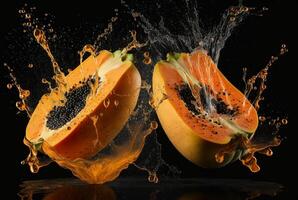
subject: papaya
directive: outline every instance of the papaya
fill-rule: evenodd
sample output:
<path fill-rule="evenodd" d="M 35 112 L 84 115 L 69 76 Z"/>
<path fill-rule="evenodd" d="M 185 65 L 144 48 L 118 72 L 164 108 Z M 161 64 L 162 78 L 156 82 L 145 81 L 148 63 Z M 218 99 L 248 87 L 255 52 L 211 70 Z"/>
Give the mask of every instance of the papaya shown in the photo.
<path fill-rule="evenodd" d="M 244 95 L 234 86 L 228 81 L 205 51 L 198 50 L 191 53 L 173 53 L 167 55 L 167 60 L 161 60 L 154 67 L 152 83 L 153 91 L 153 99 L 158 118 L 165 132 L 169 139 L 179 152 L 186 158 L 199 166 L 207 168 L 221 167 L 237 159 L 243 152 L 240 147 L 234 149 L 225 156 L 223 161 L 219 161 L 216 157 L 217 153 L 228 148 L 232 145 L 237 146 L 237 142 L 242 138 L 251 138 L 258 127 L 258 117 L 257 112 L 253 106 Z"/>
<path fill-rule="evenodd" d="M 26 139 L 46 154 L 53 158 L 56 154 L 61 158 L 72 160 L 78 158 L 89 158 L 95 155 L 112 141 L 118 134 L 125 125 L 133 111 L 137 103 L 141 85 L 141 78 L 139 72 L 132 62 L 132 55 L 128 54 L 124 55 L 119 51 L 112 53 L 103 49 L 97 56 L 90 56 L 71 72 L 65 76 L 63 83 L 56 87 L 49 93 L 43 95 L 35 109 L 28 123 L 26 130 Z"/>

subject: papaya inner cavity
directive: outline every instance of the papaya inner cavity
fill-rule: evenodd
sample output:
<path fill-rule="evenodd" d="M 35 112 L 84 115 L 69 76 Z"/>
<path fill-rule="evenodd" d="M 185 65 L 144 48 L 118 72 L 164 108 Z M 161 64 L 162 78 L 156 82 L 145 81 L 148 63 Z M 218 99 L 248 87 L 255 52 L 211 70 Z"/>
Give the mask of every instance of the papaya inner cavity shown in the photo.
<path fill-rule="evenodd" d="M 82 84 L 82 85 L 78 87 L 74 87 L 67 92 L 65 94 L 65 104 L 62 106 L 54 106 L 47 116 L 47 118 L 46 127 L 52 130 L 56 130 L 56 129 L 60 128 L 68 122 L 70 121 L 77 116 L 80 111 L 85 107 L 87 98 L 88 96 L 91 92 L 91 87 L 88 81 L 87 81 Z"/>
<path fill-rule="evenodd" d="M 219 97 L 219 98 L 214 97 L 213 92 L 211 91 L 206 87 L 202 87 L 197 93 L 197 97 L 195 97 L 192 90 L 188 85 L 189 84 L 183 84 L 175 88 L 177 89 L 179 95 L 184 102 L 186 106 L 194 115 L 198 116 L 202 114 L 202 110 L 206 112 L 206 114 L 210 114 L 214 112 L 218 114 L 226 115 L 231 117 L 237 114 L 237 108 L 229 108 L 227 104 Z"/>

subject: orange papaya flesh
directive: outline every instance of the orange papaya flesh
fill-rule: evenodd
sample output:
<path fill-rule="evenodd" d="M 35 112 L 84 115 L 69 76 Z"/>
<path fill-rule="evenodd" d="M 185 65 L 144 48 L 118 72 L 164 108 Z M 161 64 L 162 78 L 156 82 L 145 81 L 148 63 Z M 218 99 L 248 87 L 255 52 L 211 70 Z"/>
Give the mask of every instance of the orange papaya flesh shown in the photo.
<path fill-rule="evenodd" d="M 226 79 L 209 56 L 204 51 L 196 51 L 190 54 L 185 53 L 177 54 L 169 54 L 167 61 L 160 61 L 155 66 L 153 74 L 153 97 L 155 102 L 157 102 L 156 111 L 162 126 L 165 132 L 173 144 L 181 154 L 191 161 L 200 166 L 207 167 L 218 167 L 223 166 L 233 160 L 235 160 L 234 156 L 240 156 L 239 151 L 231 151 L 230 155 L 225 157 L 225 162 L 216 162 L 215 155 L 222 149 L 227 148 L 226 146 L 237 141 L 239 137 L 251 138 L 256 130 L 258 125 L 258 116 L 256 110 L 243 94 Z"/>

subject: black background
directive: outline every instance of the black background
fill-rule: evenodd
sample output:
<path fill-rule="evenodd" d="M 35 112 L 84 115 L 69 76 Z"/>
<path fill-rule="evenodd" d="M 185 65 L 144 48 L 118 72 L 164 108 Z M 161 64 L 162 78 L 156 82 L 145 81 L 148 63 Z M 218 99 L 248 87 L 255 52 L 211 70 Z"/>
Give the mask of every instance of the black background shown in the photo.
<path fill-rule="evenodd" d="M 182 171 L 182 177 L 238 178 L 278 182 L 286 186 L 288 191 L 295 187 L 291 182 L 297 178 L 296 164 L 297 150 L 295 143 L 298 137 L 294 128 L 297 118 L 294 114 L 296 113 L 295 101 L 296 85 L 296 78 L 294 56 L 297 52 L 294 40 L 295 31 L 297 15 L 293 8 L 298 6 L 291 1 L 273 0 L 271 1 L 244 1 L 244 5 L 266 6 L 270 10 L 262 17 L 251 17 L 238 27 L 226 44 L 220 58 L 219 65 L 228 78 L 235 84 L 239 84 L 242 71 L 241 67 L 247 66 L 252 74 L 264 66 L 270 56 L 278 52 L 281 44 L 286 43 L 289 49 L 289 53 L 281 58 L 271 69 L 268 82 L 268 88 L 265 93 L 264 110 L 269 115 L 279 114 L 281 116 L 288 116 L 289 124 L 280 130 L 280 134 L 286 138 L 279 147 L 273 149 L 275 155 L 270 158 L 261 155 L 257 158 L 262 170 L 258 173 L 253 174 L 239 162 L 234 163 L 221 169 L 201 169 L 190 163 L 175 150 L 164 135 L 161 129 L 157 131 L 160 141 L 163 145 L 163 156 L 167 162 L 176 166 Z M 39 174 L 31 174 L 26 166 L 20 165 L 20 161 L 26 157 L 28 150 L 22 143 L 27 121 L 25 114 L 16 114 L 15 102 L 18 94 L 13 90 L 9 92 L 6 88 L 6 84 L 9 80 L 7 71 L 1 66 L 0 98 L 2 107 L 1 114 L 2 127 L 1 134 L 1 152 L 2 158 L 1 163 L 11 177 L 8 185 L 17 189 L 22 180 L 48 178 L 72 177 L 70 172 L 60 168 L 54 164 L 42 169 Z M 122 8 L 119 1 L 109 1 L 110 5 L 102 3 L 98 5 L 93 2 L 74 1 L 65 6 L 61 2 L 45 1 L 33 1 L 32 5 L 36 6 L 40 11 L 52 14 L 55 18 L 53 23 L 56 28 L 67 27 L 74 30 L 70 37 L 78 37 L 80 41 L 79 45 L 86 43 L 94 36 L 90 27 L 100 24 L 104 28 L 106 23 L 114 14 L 114 8 Z M 28 55 L 24 49 L 16 53 L 11 51 L 8 46 L 23 37 L 21 31 L 20 20 L 17 13 L 19 8 L 27 1 L 9 1 L 2 5 L 1 22 L 1 63 L 10 61 L 18 54 Z M 199 1 L 200 8 L 207 23 L 212 23 L 217 21 L 223 11 L 228 7 L 237 3 L 236 1 Z M 122 172 L 123 176 L 148 176 L 145 172 L 139 171 L 133 167 Z M 23 84 L 37 85 L 34 79 L 36 75 L 28 76 L 27 72 L 22 73 L 22 70 L 16 70 L 19 77 L 29 77 Z M 150 2 L 144 1 L 142 10 L 146 11 L 146 6 L 150 7 Z M 74 66 L 78 61 L 78 56 L 76 61 L 66 63 Z M 73 58 L 78 49 L 72 51 Z M 133 1 L 126 2 L 133 5 Z M 12 33 L 11 37 L 7 36 Z"/>

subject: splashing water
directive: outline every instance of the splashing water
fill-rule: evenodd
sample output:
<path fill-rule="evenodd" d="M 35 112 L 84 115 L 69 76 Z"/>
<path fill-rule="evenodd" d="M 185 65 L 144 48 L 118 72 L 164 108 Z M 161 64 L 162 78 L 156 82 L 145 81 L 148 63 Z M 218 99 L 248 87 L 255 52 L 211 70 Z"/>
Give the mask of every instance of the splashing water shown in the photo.
<path fill-rule="evenodd" d="M 234 29 L 248 16 L 253 15 L 262 16 L 262 12 L 269 10 L 265 7 L 259 8 L 252 8 L 244 6 L 241 1 L 238 6 L 229 7 L 224 13 L 218 25 L 213 27 L 209 32 L 200 27 L 201 21 L 198 14 L 198 6 L 196 1 L 185 0 L 185 5 L 187 12 L 184 13 L 186 17 L 182 21 L 182 26 L 180 27 L 185 34 L 174 34 L 165 24 L 164 19 L 161 14 L 160 22 L 156 25 L 152 24 L 143 14 L 132 9 L 126 3 L 125 6 L 132 11 L 132 15 L 134 19 L 139 19 L 139 24 L 144 30 L 148 37 L 150 47 L 156 56 L 156 61 L 163 59 L 164 55 L 170 52 L 193 52 L 199 50 L 207 52 L 216 65 L 220 57 L 220 53 L 224 46 L 227 40 L 231 35 Z M 241 136 L 237 139 L 235 139 L 221 151 L 216 154 L 215 158 L 217 162 L 222 163 L 226 155 L 241 148 L 242 153 L 238 156 L 239 160 L 253 172 L 257 172 L 261 168 L 257 165 L 256 152 L 269 156 L 273 155 L 271 147 L 280 146 L 281 140 L 278 133 L 281 126 L 287 124 L 287 119 L 280 119 L 280 121 L 274 125 L 272 123 L 269 129 L 273 136 L 268 134 L 266 140 L 258 141 L 257 132 L 253 138 L 248 138 Z M 266 82 L 269 68 L 277 61 L 279 57 L 283 55 L 288 51 L 285 44 L 281 45 L 280 53 L 276 56 L 272 56 L 266 66 L 260 72 L 246 80 L 246 74 L 247 68 L 243 69 L 243 79 L 245 83 L 245 88 L 244 95 L 248 98 L 243 101 L 243 106 L 249 100 L 255 109 L 259 111 L 260 105 L 260 101 L 264 100 L 263 93 L 266 88 Z M 196 101 L 194 106 L 202 113 L 206 112 L 206 116 L 214 109 L 210 108 L 209 111 L 203 110 L 202 101 L 196 91 L 203 89 L 206 94 L 210 93 L 191 73 L 186 67 L 177 69 L 180 75 L 189 86 Z M 163 99 L 154 102 L 153 98 L 149 103 L 155 107 L 167 98 L 165 94 Z M 210 86 L 212 83 L 213 77 L 207 77 L 206 79 Z M 204 99 L 206 104 L 212 105 L 210 99 Z M 258 91 L 256 95 L 251 95 L 252 90 Z M 252 107 L 246 111 L 250 113 Z M 178 26 L 176 22 L 175 29 Z M 264 124 L 265 119 L 262 120 Z"/>

